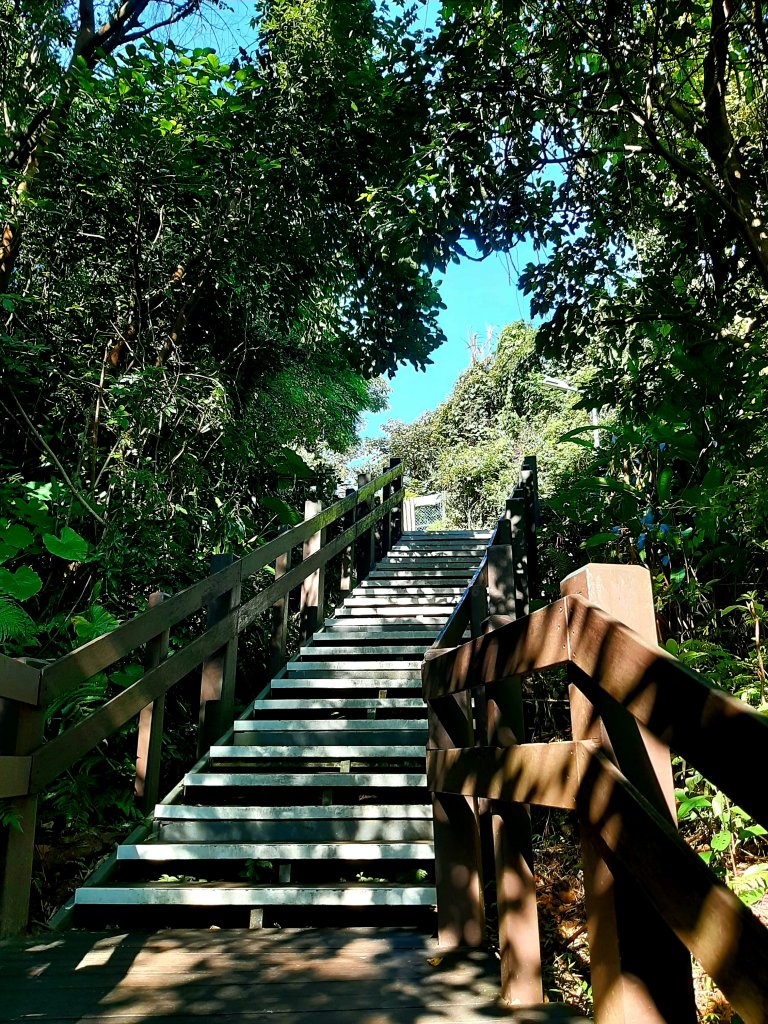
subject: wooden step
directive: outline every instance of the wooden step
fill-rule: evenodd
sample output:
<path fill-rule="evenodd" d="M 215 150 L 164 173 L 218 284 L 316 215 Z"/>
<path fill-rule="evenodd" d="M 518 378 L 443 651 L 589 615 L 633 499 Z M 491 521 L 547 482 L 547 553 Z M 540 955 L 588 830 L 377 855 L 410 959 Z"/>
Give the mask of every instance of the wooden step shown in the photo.
<path fill-rule="evenodd" d="M 416 655 L 422 655 L 430 648 L 431 643 L 393 645 L 388 644 L 376 645 L 370 643 L 364 638 L 359 641 L 352 642 L 344 646 L 326 645 L 316 645 L 304 646 L 300 648 L 300 657 L 305 658 L 326 658 L 330 659 L 359 657 L 363 658 L 380 657 L 391 658 L 396 667 L 401 658 L 412 658 Z"/>
<path fill-rule="evenodd" d="M 332 662 L 305 660 L 289 662 L 286 666 L 286 673 L 290 675 L 313 675 L 318 672 L 356 678 L 372 677 L 389 678 L 405 678 L 418 679 L 420 685 L 421 658 L 385 662 L 376 660 L 362 661 L 339 660 Z M 357 676 L 358 671 L 361 675 Z"/>
<path fill-rule="evenodd" d="M 430 841 L 402 842 L 361 842 L 257 843 L 251 842 L 179 843 L 155 842 L 117 846 L 117 861 L 148 861 L 159 862 L 213 860 L 240 860 L 303 861 L 313 860 L 368 861 L 397 860 L 426 861 L 434 858 L 434 847 Z"/>
<path fill-rule="evenodd" d="M 374 772 L 290 772 L 286 773 L 274 772 L 255 773 L 245 772 L 191 772 L 184 775 L 183 786 L 190 788 L 218 789 L 235 787 L 239 789 L 280 788 L 303 789 L 317 788 L 324 789 L 423 789 L 427 786 L 425 773 L 394 771 L 390 773 L 378 771 Z"/>
<path fill-rule="evenodd" d="M 401 907 L 434 905 L 436 897 L 434 886 L 363 883 L 344 883 L 326 886 L 298 884 L 280 885 L 255 885 L 251 883 L 179 883 L 161 883 L 131 884 L 81 888 L 75 891 L 75 905 L 80 906 L 117 906 L 250 907 L 274 906 L 335 907 Z"/>
<path fill-rule="evenodd" d="M 420 760 L 425 758 L 425 744 L 416 745 L 363 743 L 335 744 L 307 744 L 285 745 L 270 744 L 250 745 L 244 743 L 232 745 L 215 745 L 211 747 L 209 755 L 212 763 L 221 763 L 231 760 L 244 761 L 303 760 L 319 761 L 370 760 L 376 759 L 389 760 L 399 759 Z"/>
<path fill-rule="evenodd" d="M 336 676 L 332 672 L 325 676 L 305 676 L 299 675 L 271 680 L 271 691 L 302 690 L 306 689 L 327 691 L 372 690 L 422 690 L 422 678 L 405 675 L 393 678 L 393 673 L 370 676 L 351 677 L 347 675 Z"/>
<path fill-rule="evenodd" d="M 254 700 L 250 706 L 254 714 L 266 712 L 273 713 L 288 711 L 305 712 L 313 710 L 337 713 L 352 711 L 373 710 L 402 711 L 410 716 L 426 714 L 426 706 L 421 697 L 406 697 L 380 698 L 376 697 L 334 698 L 317 698 L 278 699 L 274 698 Z"/>
<path fill-rule="evenodd" d="M 297 719 L 283 720 L 254 718 L 237 720 L 234 724 L 234 737 L 247 736 L 252 737 L 252 741 L 261 738 L 266 734 L 278 733 L 291 734 L 295 732 L 303 734 L 309 733 L 326 734 L 369 733 L 375 735 L 383 735 L 389 732 L 422 735 L 425 731 L 424 721 L 415 721 L 395 719 Z"/>
<path fill-rule="evenodd" d="M 241 842 L 245 841 L 268 842 L 293 841 L 318 842 L 345 841 L 415 841 L 432 839 L 432 810 L 428 804 L 379 805 L 363 804 L 319 806 L 264 807 L 161 805 L 155 811 L 156 836 L 160 842 Z"/>
<path fill-rule="evenodd" d="M 436 621 L 446 621 L 453 609 L 454 605 L 425 604 L 405 606 L 392 605 L 379 609 L 367 606 L 344 605 L 336 611 L 336 621 L 363 616 L 376 618 L 381 617 L 395 620 L 400 619 L 421 623 L 426 617 L 430 622 L 433 617 Z"/>
<path fill-rule="evenodd" d="M 340 634 L 347 635 L 353 640 L 370 638 L 374 642 L 387 637 L 400 641 L 430 640 L 440 632 L 439 624 L 413 622 L 395 617 L 395 622 L 389 623 L 379 620 L 387 617 L 381 616 L 374 610 L 370 617 L 376 619 L 370 626 L 355 620 L 360 617 L 347 616 L 327 620 L 319 631 L 313 635 L 311 642 L 328 640 Z"/>

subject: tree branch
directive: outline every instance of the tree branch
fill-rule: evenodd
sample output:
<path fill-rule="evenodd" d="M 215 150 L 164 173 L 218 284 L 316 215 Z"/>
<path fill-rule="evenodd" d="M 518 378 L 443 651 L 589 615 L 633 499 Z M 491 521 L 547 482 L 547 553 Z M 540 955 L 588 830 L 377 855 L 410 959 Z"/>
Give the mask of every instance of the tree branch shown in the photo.
<path fill-rule="evenodd" d="M 71 492 L 102 526 L 106 525 L 105 521 L 91 505 L 88 499 L 83 496 L 70 477 L 63 465 L 29 417 L 18 399 L 13 393 L 9 392 L 21 415 L 37 442 L 44 450 L 59 471 L 65 483 Z M 0 404 L 13 419 L 13 413 L 1 400 Z"/>

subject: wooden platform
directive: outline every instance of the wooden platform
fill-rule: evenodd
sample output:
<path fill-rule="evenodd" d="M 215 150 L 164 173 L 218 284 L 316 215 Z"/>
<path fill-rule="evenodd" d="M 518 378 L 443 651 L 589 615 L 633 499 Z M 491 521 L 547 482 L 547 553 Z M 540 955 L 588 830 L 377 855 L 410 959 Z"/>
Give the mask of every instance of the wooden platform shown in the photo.
<path fill-rule="evenodd" d="M 179 1024 L 205 1019 L 235 1024 L 475 1024 L 497 1021 L 532 1024 L 580 1020 L 562 1006 L 514 1010 L 498 1001 L 498 963 L 492 955 L 473 949 L 440 954 L 433 939 L 405 930 L 270 930 L 256 931 L 239 930 L 169 930 L 148 934 L 115 932 L 50 934 L 32 941 L 0 944 L 0 1021 L 77 1022 L 120 1024 Z M 442 957 L 434 966 L 427 961 Z"/>

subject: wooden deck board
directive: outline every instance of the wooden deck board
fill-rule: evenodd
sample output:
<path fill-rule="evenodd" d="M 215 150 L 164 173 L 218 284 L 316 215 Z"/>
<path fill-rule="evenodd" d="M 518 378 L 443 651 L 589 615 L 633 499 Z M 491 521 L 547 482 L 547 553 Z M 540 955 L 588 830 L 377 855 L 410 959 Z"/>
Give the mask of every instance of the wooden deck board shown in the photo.
<path fill-rule="evenodd" d="M 515 1011 L 498 1001 L 498 965 L 493 955 L 477 950 L 439 951 L 434 940 L 414 932 L 395 930 L 200 930 L 178 929 L 149 934 L 111 932 L 50 935 L 23 943 L 0 943 L 0 1021 L 75 1022 L 129 1024 L 184 1024 L 206 1018 L 246 1024 L 302 1024 L 326 1020 L 335 1024 L 479 1024 L 491 1021 L 537 1024 L 574 1019 L 564 1008 L 548 1007 Z M 437 966 L 429 965 L 428 958 L 443 957 Z"/>

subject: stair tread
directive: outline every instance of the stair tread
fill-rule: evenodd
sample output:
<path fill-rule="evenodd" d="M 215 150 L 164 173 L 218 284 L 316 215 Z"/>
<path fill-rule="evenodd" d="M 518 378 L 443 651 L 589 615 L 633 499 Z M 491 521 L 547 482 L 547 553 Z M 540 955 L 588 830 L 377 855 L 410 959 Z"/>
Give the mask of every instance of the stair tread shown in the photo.
<path fill-rule="evenodd" d="M 148 882 L 81 888 L 75 891 L 75 904 L 80 906 L 109 905 L 252 906 L 278 905 L 329 906 L 429 906 L 435 903 L 435 886 L 391 883 L 338 883 L 325 885 L 311 884 L 273 884 L 197 882 L 161 883 Z"/>
<path fill-rule="evenodd" d="M 409 773 L 396 772 L 388 773 L 335 772 L 289 773 L 217 773 L 191 772 L 184 775 L 184 785 L 191 788 L 258 787 L 283 788 L 363 788 L 424 788 L 426 784 L 426 774 L 417 772 Z"/>
<path fill-rule="evenodd" d="M 392 730 L 422 733 L 426 731 L 425 722 L 420 721 L 393 719 L 264 719 L 240 719 L 234 723 L 235 734 L 265 731 L 279 731 L 283 730 L 287 732 L 302 731 L 354 732 L 358 731 L 375 732 Z"/>
<path fill-rule="evenodd" d="M 220 859 L 225 860 L 268 859 L 293 861 L 337 858 L 347 860 L 426 860 L 434 857 L 434 846 L 430 840 L 386 841 L 341 841 L 297 842 L 168 842 L 163 841 L 117 846 L 117 861 L 170 861 Z"/>
<path fill-rule="evenodd" d="M 373 820 L 421 819 L 432 821 L 432 810 L 429 804 L 404 804 L 391 805 L 385 804 L 365 804 L 309 806 L 298 805 L 289 807 L 257 806 L 204 805 L 158 805 L 155 809 L 155 819 L 162 821 L 206 820 L 220 821 L 269 821 L 282 820 L 288 812 L 294 818 L 308 820 L 337 820 L 350 819 Z"/>
<path fill-rule="evenodd" d="M 416 759 L 425 757 L 425 745 L 403 745 L 394 743 L 389 745 L 369 744 L 318 744 L 284 745 L 263 744 L 257 745 L 215 745 L 210 748 L 210 757 L 212 761 L 230 759 L 253 760 L 345 760 L 349 758 L 362 759 Z"/>

